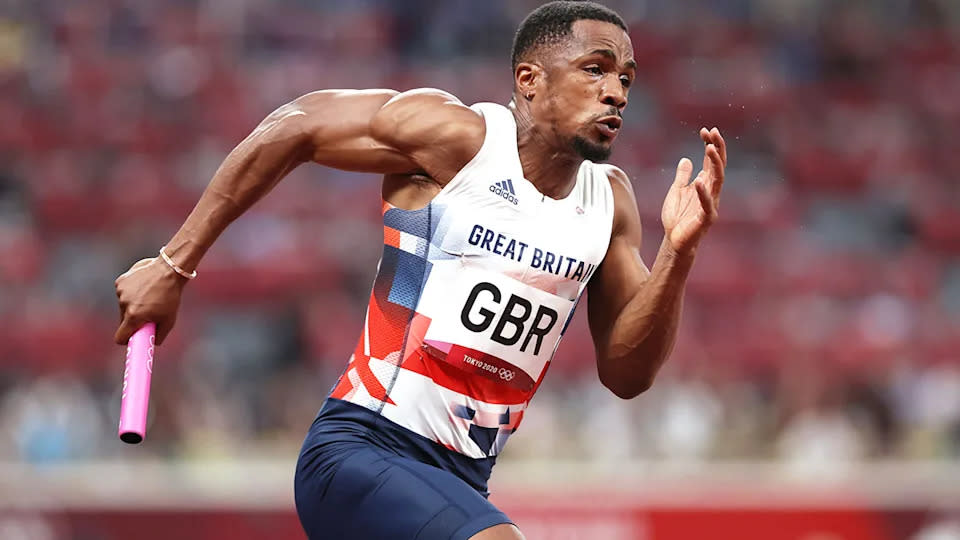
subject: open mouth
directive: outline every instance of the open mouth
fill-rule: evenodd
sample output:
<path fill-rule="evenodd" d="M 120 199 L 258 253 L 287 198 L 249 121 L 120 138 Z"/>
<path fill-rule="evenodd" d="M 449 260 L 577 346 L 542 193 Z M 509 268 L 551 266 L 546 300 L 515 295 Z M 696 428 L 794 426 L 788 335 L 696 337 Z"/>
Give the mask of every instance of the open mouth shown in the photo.
<path fill-rule="evenodd" d="M 596 123 L 600 132 L 607 137 L 614 138 L 617 134 L 622 125 L 622 119 L 617 116 L 608 116 L 598 119 Z"/>

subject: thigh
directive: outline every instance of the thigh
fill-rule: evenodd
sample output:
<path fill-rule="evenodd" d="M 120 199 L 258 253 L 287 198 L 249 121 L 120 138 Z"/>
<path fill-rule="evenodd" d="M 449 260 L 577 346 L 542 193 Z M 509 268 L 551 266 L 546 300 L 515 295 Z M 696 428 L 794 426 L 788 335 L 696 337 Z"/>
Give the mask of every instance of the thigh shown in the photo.
<path fill-rule="evenodd" d="M 306 451 L 298 464 L 295 488 L 298 515 L 310 540 L 346 538 L 361 540 L 445 540 L 449 539 L 466 540 L 478 532 L 501 523 L 509 523 L 509 519 L 482 496 L 453 474 L 417 461 L 401 457 L 375 447 L 360 445 L 323 450 L 319 456 Z"/>

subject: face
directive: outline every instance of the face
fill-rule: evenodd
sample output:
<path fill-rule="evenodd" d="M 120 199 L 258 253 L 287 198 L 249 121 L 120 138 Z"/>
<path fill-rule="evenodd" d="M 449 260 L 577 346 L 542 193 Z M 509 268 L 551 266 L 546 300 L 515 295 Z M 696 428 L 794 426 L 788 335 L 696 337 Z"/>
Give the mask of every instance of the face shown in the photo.
<path fill-rule="evenodd" d="M 622 125 L 621 115 L 627 104 L 628 90 L 635 77 L 636 65 L 629 36 L 615 24 L 592 20 L 579 20 L 572 24 L 572 36 L 564 42 L 544 51 L 540 56 L 540 64 L 531 64 L 530 80 L 524 80 L 519 65 L 517 72 L 521 95 L 525 92 L 522 84 L 527 83 L 534 96 L 531 102 L 531 111 L 534 123 L 553 139 L 560 148 L 570 150 L 584 159 L 603 161 L 609 157 L 613 143 Z"/>

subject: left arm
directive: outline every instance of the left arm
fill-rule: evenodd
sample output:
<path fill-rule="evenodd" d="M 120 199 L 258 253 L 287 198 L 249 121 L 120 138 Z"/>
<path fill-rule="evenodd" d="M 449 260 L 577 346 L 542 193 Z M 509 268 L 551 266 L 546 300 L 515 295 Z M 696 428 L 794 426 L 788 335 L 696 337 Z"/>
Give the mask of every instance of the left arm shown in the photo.
<path fill-rule="evenodd" d="M 635 198 L 628 177 L 615 168 L 610 176 L 615 202 L 614 224 L 609 247 L 603 262 L 589 285 L 588 319 L 596 350 L 599 377 L 602 383 L 618 396 L 625 399 L 633 398 L 650 387 L 657 372 L 671 352 L 679 325 L 686 279 L 692 266 L 699 241 L 716 217 L 726 162 L 725 144 L 718 130 L 701 129 L 700 135 L 706 145 L 703 169 L 691 183 L 692 162 L 684 157 L 678 166 L 677 174 L 664 203 L 662 217 L 665 234 L 652 269 L 648 270 L 639 255 L 642 233 Z"/>

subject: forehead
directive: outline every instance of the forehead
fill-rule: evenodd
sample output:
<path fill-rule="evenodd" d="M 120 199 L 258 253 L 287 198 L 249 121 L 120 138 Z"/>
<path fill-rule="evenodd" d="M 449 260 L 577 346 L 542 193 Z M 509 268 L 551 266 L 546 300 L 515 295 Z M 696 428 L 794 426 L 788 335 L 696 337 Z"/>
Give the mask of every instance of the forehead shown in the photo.
<path fill-rule="evenodd" d="M 598 49 L 608 49 L 614 52 L 621 63 L 634 58 L 632 43 L 627 33 L 621 28 L 615 24 L 603 21 L 591 20 L 579 20 L 574 22 L 571 28 L 571 37 L 568 41 L 568 50 L 576 57 Z"/>

